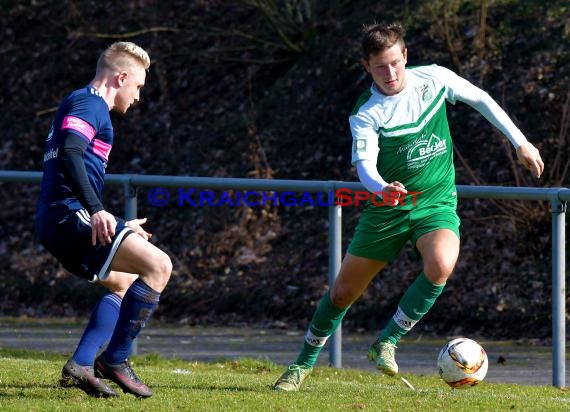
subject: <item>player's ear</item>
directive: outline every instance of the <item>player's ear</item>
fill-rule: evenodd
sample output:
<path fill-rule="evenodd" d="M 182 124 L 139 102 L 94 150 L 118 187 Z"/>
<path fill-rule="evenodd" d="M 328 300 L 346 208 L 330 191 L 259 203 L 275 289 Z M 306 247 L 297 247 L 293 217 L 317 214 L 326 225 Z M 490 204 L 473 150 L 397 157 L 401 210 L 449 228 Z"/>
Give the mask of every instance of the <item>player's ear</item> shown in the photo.
<path fill-rule="evenodd" d="M 119 86 L 123 86 L 127 80 L 128 78 L 128 72 L 126 71 L 122 71 L 118 73 L 117 77 L 117 81 Z"/>
<path fill-rule="evenodd" d="M 362 58 L 360 61 L 363 66 L 368 73 L 370 73 L 370 65 L 367 59 Z"/>
<path fill-rule="evenodd" d="M 407 48 L 404 48 L 403 53 L 404 63 L 407 64 Z"/>

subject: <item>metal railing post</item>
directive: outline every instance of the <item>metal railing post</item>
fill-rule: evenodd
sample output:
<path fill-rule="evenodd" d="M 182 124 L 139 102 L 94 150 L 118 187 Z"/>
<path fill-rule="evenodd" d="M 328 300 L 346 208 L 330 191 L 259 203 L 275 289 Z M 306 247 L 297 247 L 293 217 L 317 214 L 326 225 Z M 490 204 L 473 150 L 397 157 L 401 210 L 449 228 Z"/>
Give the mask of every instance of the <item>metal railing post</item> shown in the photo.
<path fill-rule="evenodd" d="M 124 197 L 124 216 L 125 220 L 131 220 L 137 218 L 137 189 L 131 183 L 129 179 L 123 183 Z"/>
<path fill-rule="evenodd" d="M 565 283 L 565 222 L 566 202 L 561 201 L 553 196 L 550 201 L 552 220 L 552 361 L 553 365 L 552 374 L 553 386 L 560 388 L 565 387 L 566 364 L 565 347 L 566 336 L 565 325 L 565 316 L 566 312 L 565 305 L 566 296 Z"/>
<path fill-rule="evenodd" d="M 566 311 L 565 268 L 566 259 L 565 218 L 567 204 L 570 200 L 570 190 L 566 188 L 543 188 L 472 186 L 459 186 L 457 188 L 459 198 L 472 198 L 518 200 L 537 200 L 550 202 L 552 219 L 551 233 L 552 237 L 552 353 L 553 364 L 552 371 L 553 387 L 565 387 L 566 361 L 566 338 L 565 315 Z M 137 217 L 137 186 L 155 187 L 160 184 L 169 187 L 179 187 L 184 185 L 199 188 L 270 190 L 305 190 L 311 192 L 317 192 L 323 190 L 333 190 L 337 187 L 348 187 L 354 190 L 365 190 L 361 183 L 354 182 L 285 180 L 218 178 L 183 176 L 137 175 L 129 174 L 121 175 L 105 175 L 106 182 L 116 185 L 123 185 L 125 200 L 124 217 L 129 220 Z M 329 270 L 328 277 L 329 285 L 334 284 L 341 265 L 342 246 L 341 241 L 342 210 L 340 205 L 329 205 L 329 246 Z M 42 172 L 36 171 L 22 171 L 0 170 L 0 183 L 6 182 L 37 183 L 41 182 Z M 340 368 L 342 364 L 341 353 L 341 326 L 330 338 L 330 365 Z M 135 340 L 134 353 L 137 349 Z"/>
<path fill-rule="evenodd" d="M 329 286 L 331 288 L 335 281 L 341 265 L 342 245 L 342 237 L 341 233 L 342 221 L 342 207 L 335 203 L 329 207 L 329 227 L 328 231 L 329 243 L 329 274 L 328 278 Z M 337 368 L 342 368 L 342 321 L 336 330 L 330 338 L 329 343 L 329 365 Z"/>

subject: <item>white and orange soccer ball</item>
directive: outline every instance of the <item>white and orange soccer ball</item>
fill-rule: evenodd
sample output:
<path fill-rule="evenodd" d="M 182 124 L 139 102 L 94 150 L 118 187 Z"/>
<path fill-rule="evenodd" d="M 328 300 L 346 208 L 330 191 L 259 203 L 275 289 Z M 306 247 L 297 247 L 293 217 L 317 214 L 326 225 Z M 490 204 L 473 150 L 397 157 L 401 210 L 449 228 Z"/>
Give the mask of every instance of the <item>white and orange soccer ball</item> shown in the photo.
<path fill-rule="evenodd" d="M 484 348 L 475 341 L 467 338 L 458 338 L 450 341 L 442 348 L 438 356 L 437 364 L 440 377 L 450 386 L 455 389 L 465 389 L 476 385 L 484 379 L 487 373 L 488 367 L 488 358 Z"/>

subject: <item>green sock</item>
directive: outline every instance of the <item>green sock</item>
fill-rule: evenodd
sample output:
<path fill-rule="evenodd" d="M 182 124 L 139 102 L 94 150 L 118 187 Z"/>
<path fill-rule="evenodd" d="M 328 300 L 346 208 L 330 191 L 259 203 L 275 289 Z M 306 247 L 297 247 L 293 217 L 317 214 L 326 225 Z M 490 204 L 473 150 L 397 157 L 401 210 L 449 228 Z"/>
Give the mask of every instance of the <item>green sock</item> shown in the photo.
<path fill-rule="evenodd" d="M 434 284 L 428 280 L 425 274 L 422 272 L 407 290 L 400 301 L 396 312 L 385 328 L 380 334 L 378 340 L 383 341 L 389 341 L 395 344 L 426 314 L 433 305 L 438 296 L 442 293 L 445 284 Z"/>
<path fill-rule="evenodd" d="M 337 308 L 332 303 L 328 290 L 321 300 L 314 314 L 305 338 L 303 347 L 295 363 L 302 366 L 311 367 L 316 363 L 318 357 L 328 338 L 334 333 L 350 306 L 344 309 Z"/>

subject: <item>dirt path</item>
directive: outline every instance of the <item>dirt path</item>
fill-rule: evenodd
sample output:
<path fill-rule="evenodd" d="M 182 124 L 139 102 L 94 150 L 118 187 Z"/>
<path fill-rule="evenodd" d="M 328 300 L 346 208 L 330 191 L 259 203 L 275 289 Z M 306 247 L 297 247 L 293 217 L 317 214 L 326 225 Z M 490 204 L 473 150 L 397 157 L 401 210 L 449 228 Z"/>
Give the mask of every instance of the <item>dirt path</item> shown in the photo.
<path fill-rule="evenodd" d="M 139 354 L 158 353 L 166 357 L 175 357 L 191 361 L 211 361 L 223 358 L 232 359 L 247 357 L 255 359 L 266 358 L 276 363 L 286 365 L 295 360 L 303 338 L 304 331 L 291 331 L 271 329 L 229 328 L 221 327 L 206 328 L 200 327 L 162 327 L 150 325 L 138 339 L 137 350 Z M 550 347 L 487 341 L 480 340 L 488 354 L 490 365 L 486 380 L 491 382 L 528 384 L 533 385 L 552 385 L 552 360 Z M 45 325 L 38 323 L 3 322 L 0 318 L 0 348 L 23 348 L 68 354 L 72 353 L 82 331 L 82 326 L 62 323 Z M 445 340 L 415 340 L 411 339 L 401 342 L 397 351 L 397 360 L 402 374 L 436 374 L 436 357 Z M 373 371 L 374 367 L 366 358 L 367 348 L 374 339 L 374 334 L 357 334 L 344 332 L 342 339 L 342 367 Z M 329 361 L 329 352 L 325 346 L 317 365 L 326 366 Z M 567 363 L 566 383 L 570 382 Z"/>

